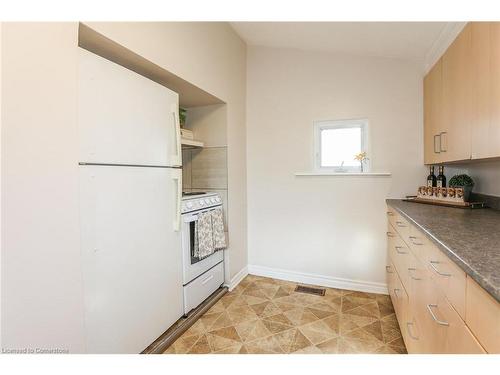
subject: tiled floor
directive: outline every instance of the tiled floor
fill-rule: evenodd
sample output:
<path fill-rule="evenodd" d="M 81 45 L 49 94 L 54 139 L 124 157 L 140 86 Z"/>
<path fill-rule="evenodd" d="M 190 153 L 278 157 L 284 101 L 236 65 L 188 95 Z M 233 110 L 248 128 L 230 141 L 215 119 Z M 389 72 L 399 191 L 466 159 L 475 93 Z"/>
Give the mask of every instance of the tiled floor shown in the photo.
<path fill-rule="evenodd" d="M 256 353 L 407 353 L 404 344 L 389 296 L 326 288 L 325 297 L 294 292 L 296 283 L 249 275 L 233 290 L 223 297 L 171 346 L 164 352 L 168 354 L 179 353 Z"/>

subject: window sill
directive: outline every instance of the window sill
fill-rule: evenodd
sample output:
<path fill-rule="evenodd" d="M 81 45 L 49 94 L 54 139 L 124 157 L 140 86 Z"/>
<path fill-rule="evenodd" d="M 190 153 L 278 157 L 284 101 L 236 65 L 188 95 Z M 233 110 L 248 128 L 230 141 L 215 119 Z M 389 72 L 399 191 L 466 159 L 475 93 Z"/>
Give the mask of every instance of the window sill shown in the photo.
<path fill-rule="evenodd" d="M 295 176 L 301 177 L 312 176 L 330 176 L 353 177 L 388 177 L 392 176 L 390 172 L 351 172 L 353 173 L 347 172 L 295 172 Z"/>

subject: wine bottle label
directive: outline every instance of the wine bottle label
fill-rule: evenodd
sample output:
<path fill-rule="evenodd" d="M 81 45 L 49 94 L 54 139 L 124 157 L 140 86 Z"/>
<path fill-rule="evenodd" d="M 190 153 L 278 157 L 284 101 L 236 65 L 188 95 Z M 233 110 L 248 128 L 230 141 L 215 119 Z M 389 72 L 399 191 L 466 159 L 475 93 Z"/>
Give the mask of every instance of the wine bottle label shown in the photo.
<path fill-rule="evenodd" d="M 427 187 L 432 187 L 432 182 L 433 184 L 432 180 L 428 180 L 427 183 Z"/>
<path fill-rule="evenodd" d="M 439 180 L 437 182 L 437 187 L 442 187 L 442 182 L 443 181 Z"/>

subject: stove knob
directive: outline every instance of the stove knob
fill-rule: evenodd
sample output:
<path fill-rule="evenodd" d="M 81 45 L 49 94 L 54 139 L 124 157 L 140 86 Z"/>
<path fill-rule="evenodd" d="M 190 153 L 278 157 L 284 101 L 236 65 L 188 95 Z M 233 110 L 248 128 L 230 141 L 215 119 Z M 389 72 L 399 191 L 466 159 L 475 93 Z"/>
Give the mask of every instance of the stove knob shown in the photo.
<path fill-rule="evenodd" d="M 220 203 L 221 202 L 221 198 L 220 197 L 216 197 L 215 199 L 217 203 Z"/>
<path fill-rule="evenodd" d="M 193 203 L 191 202 L 187 202 L 186 207 L 189 209 L 193 208 Z"/>
<path fill-rule="evenodd" d="M 205 198 L 205 203 L 208 204 L 210 204 L 210 200 L 207 198 L 206 200 Z"/>
<path fill-rule="evenodd" d="M 200 206 L 204 206 L 205 202 L 202 200 L 199 201 Z"/>
<path fill-rule="evenodd" d="M 216 203 L 216 199 L 215 198 L 211 198 L 211 202 L 212 204 Z"/>

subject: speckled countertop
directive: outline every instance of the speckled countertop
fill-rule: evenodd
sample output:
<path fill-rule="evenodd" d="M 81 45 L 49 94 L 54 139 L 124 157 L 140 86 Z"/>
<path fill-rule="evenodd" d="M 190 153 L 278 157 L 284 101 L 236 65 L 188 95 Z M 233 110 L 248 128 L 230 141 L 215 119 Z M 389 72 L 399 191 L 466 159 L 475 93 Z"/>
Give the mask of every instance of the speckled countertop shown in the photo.
<path fill-rule="evenodd" d="M 394 208 L 420 229 L 451 259 L 500 303 L 500 211 L 489 209 L 461 209 L 407 202 L 397 199 L 386 199 L 387 204 Z"/>

